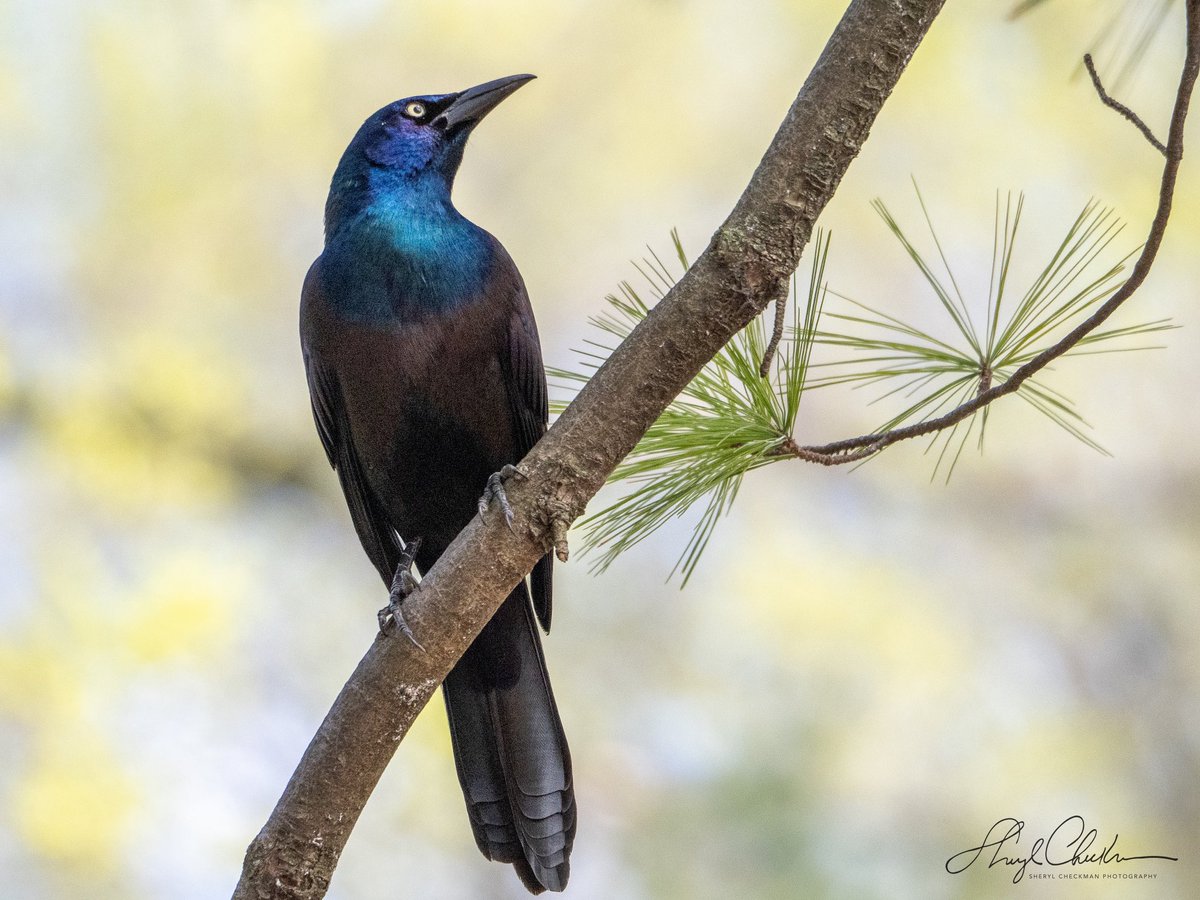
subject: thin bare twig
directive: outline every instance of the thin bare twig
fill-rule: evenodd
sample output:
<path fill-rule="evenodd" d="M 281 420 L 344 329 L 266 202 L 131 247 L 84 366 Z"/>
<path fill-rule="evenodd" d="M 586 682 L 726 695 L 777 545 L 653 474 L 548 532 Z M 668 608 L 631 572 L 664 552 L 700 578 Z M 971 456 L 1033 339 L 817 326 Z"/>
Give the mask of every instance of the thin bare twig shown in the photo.
<path fill-rule="evenodd" d="M 1167 148 L 1153 133 L 1149 126 L 1132 109 L 1116 100 L 1107 93 L 1096 70 L 1091 53 L 1084 54 L 1083 61 L 1101 101 L 1107 106 L 1117 112 L 1136 127 L 1153 147 L 1165 156 L 1167 155 Z"/>
<path fill-rule="evenodd" d="M 777 297 L 775 303 L 775 314 L 772 334 L 764 353 L 760 364 L 759 373 L 762 378 L 768 378 L 772 361 L 784 334 L 787 303 L 787 293 L 783 292 Z"/>
<path fill-rule="evenodd" d="M 827 465 L 858 461 L 900 441 L 933 433 L 955 425 L 1002 396 L 1016 392 L 1026 380 L 1077 345 L 1083 338 L 1098 327 L 1142 285 L 1155 261 L 1162 242 L 1170 215 L 1178 173 L 1184 155 L 1184 127 L 1193 91 L 1200 69 L 1200 0 L 1186 0 L 1186 22 L 1187 48 L 1164 152 L 1166 160 L 1161 178 L 1158 206 L 1145 243 L 1129 277 L 1114 294 L 1089 317 L 1057 342 L 1017 369 L 1006 381 L 988 388 L 944 415 L 903 427 L 820 445 L 797 447 L 793 455 L 800 459 Z"/>

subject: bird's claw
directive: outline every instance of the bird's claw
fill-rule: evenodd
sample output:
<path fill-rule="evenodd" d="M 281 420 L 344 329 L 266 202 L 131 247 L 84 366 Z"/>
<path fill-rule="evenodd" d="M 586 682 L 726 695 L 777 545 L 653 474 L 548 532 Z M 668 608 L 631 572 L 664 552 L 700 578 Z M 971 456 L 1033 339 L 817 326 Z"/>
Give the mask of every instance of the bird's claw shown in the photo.
<path fill-rule="evenodd" d="M 485 489 L 478 502 L 478 513 L 481 521 L 486 523 L 486 515 L 493 498 L 498 502 L 509 530 L 513 531 L 514 514 L 504 488 L 504 481 L 515 476 L 526 477 L 525 473 L 516 465 L 507 464 L 499 471 L 489 476 Z"/>
<path fill-rule="evenodd" d="M 418 642 L 403 616 L 402 605 L 405 598 L 417 589 L 418 584 L 412 574 L 411 569 L 422 540 L 417 538 L 407 543 L 400 559 L 390 588 L 388 605 L 378 611 L 377 616 L 380 633 L 384 635 L 390 635 L 398 631 L 424 653 L 424 647 Z"/>
<path fill-rule="evenodd" d="M 408 639 L 418 649 L 425 653 L 425 648 L 416 638 L 403 617 L 401 602 L 390 602 L 387 606 L 380 609 L 377 615 L 380 633 L 386 636 L 390 636 L 397 631 Z"/>

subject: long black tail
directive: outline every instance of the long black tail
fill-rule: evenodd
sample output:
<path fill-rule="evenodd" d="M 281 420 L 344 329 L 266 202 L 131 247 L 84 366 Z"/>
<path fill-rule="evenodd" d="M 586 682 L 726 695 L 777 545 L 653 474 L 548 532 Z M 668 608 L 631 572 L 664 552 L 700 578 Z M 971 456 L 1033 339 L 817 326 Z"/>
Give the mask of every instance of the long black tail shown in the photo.
<path fill-rule="evenodd" d="M 443 683 L 457 770 L 477 844 L 487 859 L 512 863 L 525 886 L 533 893 L 564 890 L 569 876 L 569 856 L 577 824 L 569 752 L 553 695 L 526 587 L 522 582 L 506 600 Z"/>

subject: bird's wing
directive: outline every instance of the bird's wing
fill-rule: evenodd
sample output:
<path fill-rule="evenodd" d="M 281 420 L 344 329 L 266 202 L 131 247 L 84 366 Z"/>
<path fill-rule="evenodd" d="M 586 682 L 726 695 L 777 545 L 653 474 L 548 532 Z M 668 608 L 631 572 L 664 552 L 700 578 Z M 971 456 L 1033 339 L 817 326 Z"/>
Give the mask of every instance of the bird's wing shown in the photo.
<path fill-rule="evenodd" d="M 508 328 L 507 352 L 503 359 L 503 369 L 508 390 L 511 414 L 514 425 L 518 460 L 524 457 L 545 432 L 548 420 L 548 400 L 547 387 L 538 334 L 526 289 L 514 264 L 508 258 L 507 263 L 513 280 L 512 287 L 513 303 Z M 536 565 L 531 575 L 531 591 L 534 610 L 543 629 L 549 633 L 552 608 L 552 578 L 553 556 L 547 553 Z"/>
<path fill-rule="evenodd" d="M 547 387 L 537 331 L 526 299 L 512 314 L 509 325 L 508 355 L 505 375 L 508 383 L 510 406 L 516 430 L 516 442 L 519 455 L 524 456 L 545 433 L 548 420 Z"/>
<path fill-rule="evenodd" d="M 401 547 L 398 536 L 390 525 L 376 496 L 368 484 L 354 445 L 342 391 L 335 371 L 320 361 L 318 354 L 311 352 L 302 327 L 302 340 L 306 372 L 314 420 L 329 462 L 337 472 L 354 525 L 365 550 L 385 581 L 390 583 L 400 559 Z M 324 305 L 318 272 L 319 259 L 306 277 L 302 293 L 302 318 L 310 309 Z"/>
<path fill-rule="evenodd" d="M 338 406 L 341 400 L 340 391 L 333 376 L 315 365 L 306 354 L 305 359 L 306 372 L 314 421 L 323 447 L 330 465 L 336 468 L 338 459 L 338 435 L 335 423 L 339 417 Z"/>
<path fill-rule="evenodd" d="M 400 543 L 395 531 L 388 523 L 380 503 L 368 484 L 352 440 L 340 387 L 335 374 L 319 364 L 306 359 L 306 365 L 314 418 L 329 460 L 338 475 L 354 525 L 365 550 L 386 583 L 390 583 L 400 559 Z"/>

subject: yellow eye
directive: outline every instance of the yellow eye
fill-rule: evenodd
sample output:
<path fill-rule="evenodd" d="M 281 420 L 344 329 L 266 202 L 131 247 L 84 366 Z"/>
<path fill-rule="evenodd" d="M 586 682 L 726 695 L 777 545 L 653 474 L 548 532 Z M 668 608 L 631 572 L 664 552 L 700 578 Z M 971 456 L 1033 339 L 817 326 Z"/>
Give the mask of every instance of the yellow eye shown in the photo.
<path fill-rule="evenodd" d="M 425 104 L 417 101 L 411 101 L 405 107 L 405 114 L 411 118 L 416 119 L 422 118 L 426 112 Z"/>

